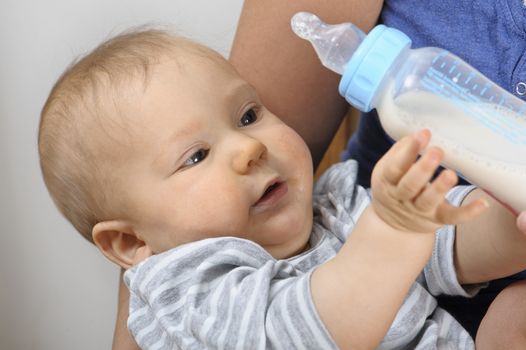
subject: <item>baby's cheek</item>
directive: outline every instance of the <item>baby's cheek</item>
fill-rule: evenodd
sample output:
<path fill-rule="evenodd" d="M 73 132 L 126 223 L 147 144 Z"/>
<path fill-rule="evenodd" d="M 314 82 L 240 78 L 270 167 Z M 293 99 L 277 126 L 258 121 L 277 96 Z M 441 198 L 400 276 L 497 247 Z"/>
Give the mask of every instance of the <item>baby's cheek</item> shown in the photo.
<path fill-rule="evenodd" d="M 288 127 L 283 127 L 279 132 L 279 138 L 280 146 L 285 149 L 292 153 L 295 157 L 308 158 L 310 161 L 310 152 L 307 145 L 301 137 L 292 129 Z"/>

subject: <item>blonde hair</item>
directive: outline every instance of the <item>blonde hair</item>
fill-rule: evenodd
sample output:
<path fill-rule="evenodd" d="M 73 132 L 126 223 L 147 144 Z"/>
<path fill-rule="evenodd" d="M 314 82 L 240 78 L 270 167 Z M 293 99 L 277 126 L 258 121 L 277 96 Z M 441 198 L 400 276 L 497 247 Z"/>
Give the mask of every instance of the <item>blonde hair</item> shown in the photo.
<path fill-rule="evenodd" d="M 116 127 L 125 126 L 124 122 L 119 125 L 119 118 L 114 118 L 115 114 L 119 115 L 119 100 L 123 97 L 118 93 L 128 85 L 142 78 L 143 84 L 147 83 L 150 68 L 166 56 L 173 58 L 177 51 L 188 52 L 227 63 L 220 55 L 205 47 L 164 31 L 151 29 L 130 31 L 117 36 L 103 43 L 86 56 L 70 65 L 54 85 L 42 110 L 38 138 L 40 163 L 45 183 L 52 198 L 60 211 L 85 238 L 93 243 L 91 235 L 94 225 L 99 222 L 113 218 L 126 205 L 125 194 L 118 189 L 118 180 L 112 176 L 111 168 L 116 166 L 111 158 L 109 142 L 119 141 L 114 132 Z M 127 147 L 125 138 L 120 137 L 120 146 Z M 104 133 L 104 137 L 93 137 L 94 133 Z M 116 206 L 115 200 L 122 202 Z"/>

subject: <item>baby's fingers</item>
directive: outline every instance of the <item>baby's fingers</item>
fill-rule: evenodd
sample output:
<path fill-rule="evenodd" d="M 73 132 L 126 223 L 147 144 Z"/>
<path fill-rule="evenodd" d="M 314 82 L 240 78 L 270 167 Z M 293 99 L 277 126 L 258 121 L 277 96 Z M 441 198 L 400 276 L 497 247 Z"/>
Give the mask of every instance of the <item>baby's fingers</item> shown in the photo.
<path fill-rule="evenodd" d="M 440 149 L 432 147 L 428 149 L 410 168 L 400 180 L 397 186 L 397 192 L 399 199 L 406 200 L 414 199 L 418 207 L 418 202 L 422 202 L 422 209 L 431 209 L 431 207 L 435 207 L 439 204 L 440 196 L 446 193 L 452 185 L 456 184 L 456 179 L 452 179 L 450 183 L 445 183 L 443 179 L 436 179 L 433 184 L 429 185 L 430 180 L 437 169 L 443 157 L 443 153 Z"/>
<path fill-rule="evenodd" d="M 430 138 L 430 134 L 429 130 L 423 130 L 413 135 L 407 136 L 396 142 L 380 161 L 383 174 L 383 176 L 388 182 L 396 185 L 405 174 L 415 161 L 419 151 L 423 149 L 428 143 Z"/>
<path fill-rule="evenodd" d="M 438 177 L 431 183 L 415 198 L 414 203 L 415 207 L 424 212 L 432 211 L 439 206 L 443 202 L 446 195 L 449 190 L 457 183 L 458 179 L 456 175 L 453 171 L 445 169 L 447 170 L 442 171 Z"/>
<path fill-rule="evenodd" d="M 443 202 L 439 207 L 437 211 L 437 217 L 438 221 L 444 224 L 458 224 L 469 221 L 479 215 L 485 210 L 489 207 L 489 203 L 484 199 L 480 198 L 468 204 L 460 207 L 456 207 L 447 202 Z"/>

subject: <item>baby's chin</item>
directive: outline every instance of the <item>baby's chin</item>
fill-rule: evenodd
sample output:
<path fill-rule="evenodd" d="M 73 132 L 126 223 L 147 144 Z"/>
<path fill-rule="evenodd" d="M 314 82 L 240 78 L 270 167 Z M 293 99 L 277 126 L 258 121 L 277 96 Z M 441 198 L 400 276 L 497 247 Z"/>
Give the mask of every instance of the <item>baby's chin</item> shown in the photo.
<path fill-rule="evenodd" d="M 296 249 L 282 252 L 282 254 L 277 254 L 281 256 L 275 256 L 272 254 L 275 259 L 287 259 L 301 254 L 304 252 L 308 251 L 310 248 L 310 243 L 308 242 L 302 246 Z"/>
<path fill-rule="evenodd" d="M 266 247 L 266 250 L 276 259 L 287 259 L 298 255 L 310 249 L 310 244 L 309 240 L 310 234 L 308 235 L 304 235 L 305 237 L 298 238 L 290 242 L 290 244 L 270 247 Z"/>

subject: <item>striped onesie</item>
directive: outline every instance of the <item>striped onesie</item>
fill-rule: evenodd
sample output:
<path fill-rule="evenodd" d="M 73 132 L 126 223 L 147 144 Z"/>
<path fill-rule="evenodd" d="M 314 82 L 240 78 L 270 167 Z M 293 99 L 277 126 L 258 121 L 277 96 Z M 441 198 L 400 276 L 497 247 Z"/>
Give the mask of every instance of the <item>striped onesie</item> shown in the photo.
<path fill-rule="evenodd" d="M 311 299 L 309 279 L 314 268 L 331 258 L 339 251 L 361 213 L 370 203 L 370 192 L 355 184 L 357 169 L 356 161 L 350 160 L 334 166 L 325 173 L 316 184 L 313 197 L 314 221 L 309 250 L 288 259 L 276 260 L 260 246 L 250 241 L 232 237 L 211 238 L 183 245 L 145 260 L 125 273 L 125 281 L 130 291 L 130 315 L 128 321 L 129 330 L 142 349 L 338 349 L 321 320 Z M 454 226 L 444 226 L 438 232 L 432 257 L 408 292 L 406 298 L 379 349 L 474 349 L 473 340 L 453 317 L 438 307 L 434 296 L 440 294 L 460 295 L 468 297 L 474 295 L 483 285 L 461 287 L 457 281 L 453 264 Z M 457 206 L 473 187 L 456 187 L 448 195 L 448 200 Z"/>

